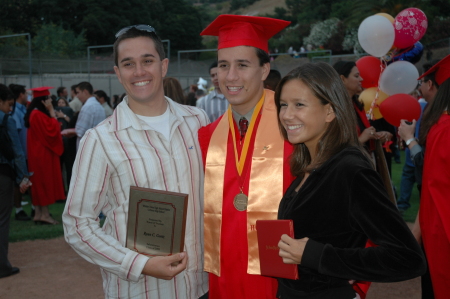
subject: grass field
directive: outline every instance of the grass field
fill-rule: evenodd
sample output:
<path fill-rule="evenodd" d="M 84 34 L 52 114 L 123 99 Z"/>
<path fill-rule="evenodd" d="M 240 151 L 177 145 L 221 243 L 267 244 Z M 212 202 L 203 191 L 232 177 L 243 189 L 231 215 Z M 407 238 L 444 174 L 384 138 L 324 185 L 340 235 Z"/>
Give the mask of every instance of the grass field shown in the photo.
<path fill-rule="evenodd" d="M 42 239 L 49 239 L 63 236 L 63 229 L 61 221 L 61 216 L 64 209 L 64 204 L 60 203 L 55 203 L 49 207 L 50 212 L 56 220 L 60 222 L 60 224 L 54 225 L 37 225 L 32 221 L 16 221 L 14 218 L 14 210 L 11 217 L 10 234 L 10 242 L 15 242 L 27 240 Z M 411 200 L 411 208 L 403 215 L 406 222 L 414 222 L 417 213 L 419 202 L 419 197 L 417 189 L 414 188 Z M 394 184 L 396 187 L 398 194 L 400 191 L 400 182 L 402 169 L 404 161 L 404 153 L 402 150 L 401 164 L 392 163 L 392 173 Z M 29 204 L 24 206 L 24 210 L 30 215 L 31 205 Z M 24 197 L 29 201 L 29 196 Z"/>

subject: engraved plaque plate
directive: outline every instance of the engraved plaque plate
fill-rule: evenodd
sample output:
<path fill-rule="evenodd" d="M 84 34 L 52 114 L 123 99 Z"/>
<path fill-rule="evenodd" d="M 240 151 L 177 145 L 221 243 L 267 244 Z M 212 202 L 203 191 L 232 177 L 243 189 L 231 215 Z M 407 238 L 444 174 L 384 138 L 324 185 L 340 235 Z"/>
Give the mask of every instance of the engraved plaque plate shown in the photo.
<path fill-rule="evenodd" d="M 130 193 L 128 217 L 126 247 L 142 254 L 150 256 L 166 256 L 184 251 L 184 240 L 188 195 L 186 194 L 158 190 L 154 189 L 135 187 L 130 187 Z"/>

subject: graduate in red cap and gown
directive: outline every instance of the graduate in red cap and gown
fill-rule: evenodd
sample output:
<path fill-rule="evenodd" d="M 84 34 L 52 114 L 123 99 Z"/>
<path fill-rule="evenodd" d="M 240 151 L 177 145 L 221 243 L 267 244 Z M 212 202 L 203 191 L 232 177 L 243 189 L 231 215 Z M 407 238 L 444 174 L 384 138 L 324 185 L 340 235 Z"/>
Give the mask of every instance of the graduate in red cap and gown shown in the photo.
<path fill-rule="evenodd" d="M 36 88 L 32 88 L 33 94 L 33 99 L 28 108 L 25 117 L 25 126 L 28 127 L 27 138 L 28 164 L 30 173 L 34 173 L 31 180 L 33 184 L 31 189 L 32 195 L 32 203 L 35 207 L 35 215 L 34 219 L 35 223 L 50 224 L 57 224 L 58 222 L 51 217 L 48 210 L 48 206 L 56 202 L 56 200 L 65 199 L 64 190 L 60 165 L 60 157 L 63 152 L 63 143 L 61 134 L 60 124 L 56 117 L 49 91 L 52 87 L 40 87 Z"/>
<path fill-rule="evenodd" d="M 258 219 L 276 219 L 279 203 L 285 191 L 293 179 L 289 169 L 289 157 L 292 151 L 292 145 L 284 141 L 278 129 L 276 108 L 272 91 L 264 89 L 263 83 L 270 71 L 270 60 L 268 54 L 268 39 L 286 27 L 290 22 L 270 18 L 228 15 L 220 15 L 200 35 L 219 36 L 218 49 L 218 77 L 221 90 L 231 105 L 221 118 L 199 130 L 199 139 L 205 167 L 205 190 L 204 199 L 205 271 L 209 272 L 210 287 L 209 298 L 240 298 L 253 299 L 275 298 L 277 289 L 276 279 L 260 275 L 259 255 L 255 226 Z"/>
<path fill-rule="evenodd" d="M 450 55 L 448 55 L 423 74 L 419 79 L 435 72 L 435 80 L 439 87 L 434 99 L 426 110 L 422 119 L 419 138 L 419 143 L 425 146 L 425 154 L 423 170 L 421 199 L 420 203 L 419 220 L 423 243 L 431 277 L 435 299 L 450 298 L 450 196 L 450 124 L 450 116 L 448 112 L 450 105 Z"/>

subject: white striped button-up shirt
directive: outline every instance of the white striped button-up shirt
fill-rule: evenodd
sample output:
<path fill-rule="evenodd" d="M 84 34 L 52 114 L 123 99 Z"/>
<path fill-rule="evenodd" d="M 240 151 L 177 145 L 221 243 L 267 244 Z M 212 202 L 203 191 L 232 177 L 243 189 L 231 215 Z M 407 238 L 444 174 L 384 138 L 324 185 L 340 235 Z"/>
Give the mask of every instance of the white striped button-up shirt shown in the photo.
<path fill-rule="evenodd" d="M 65 236 L 68 243 L 86 260 L 100 266 L 106 298 L 198 298 L 208 291 L 208 280 L 203 268 L 203 169 L 200 149 L 197 136 L 198 129 L 208 123 L 207 115 L 198 108 L 178 104 L 167 98 L 170 114 L 170 140 L 166 140 L 163 135 L 153 130 L 130 110 L 126 97 L 118 106 L 111 117 L 107 119 L 94 128 L 87 131 L 81 142 L 74 165 L 69 194 L 63 216 Z M 189 194 L 188 211 L 186 222 L 185 247 L 188 257 L 187 268 L 170 281 L 163 280 L 140 274 L 149 258 L 125 247 L 130 186 L 136 186 Z M 103 227 L 99 226 L 99 217 L 100 211 L 107 216 Z"/>
<path fill-rule="evenodd" d="M 213 122 L 221 116 L 227 109 L 229 104 L 227 100 L 223 94 L 219 94 L 214 90 L 207 95 L 197 100 L 196 105 L 199 108 L 203 109 L 207 114 L 211 122 Z"/>

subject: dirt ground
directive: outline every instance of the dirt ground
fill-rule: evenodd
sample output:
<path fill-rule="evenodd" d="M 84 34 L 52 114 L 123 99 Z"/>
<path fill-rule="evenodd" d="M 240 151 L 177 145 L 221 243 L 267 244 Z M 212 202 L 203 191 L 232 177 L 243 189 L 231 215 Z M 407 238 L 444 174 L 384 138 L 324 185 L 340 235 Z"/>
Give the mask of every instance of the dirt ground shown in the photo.
<path fill-rule="evenodd" d="M 90 298 L 89 299 L 103 298 L 102 281 L 100 272 L 98 267 L 87 262 L 68 246 L 63 238 L 48 240 L 41 240 L 10 243 L 9 250 L 9 259 L 13 266 L 20 268 L 20 273 L 10 277 L 0 279 L 0 299 L 26 299 L 30 298 L 37 299 L 57 298 L 66 299 Z M 414 279 L 408 281 L 397 283 L 372 284 L 366 299 L 420 299 L 420 279 Z"/>

